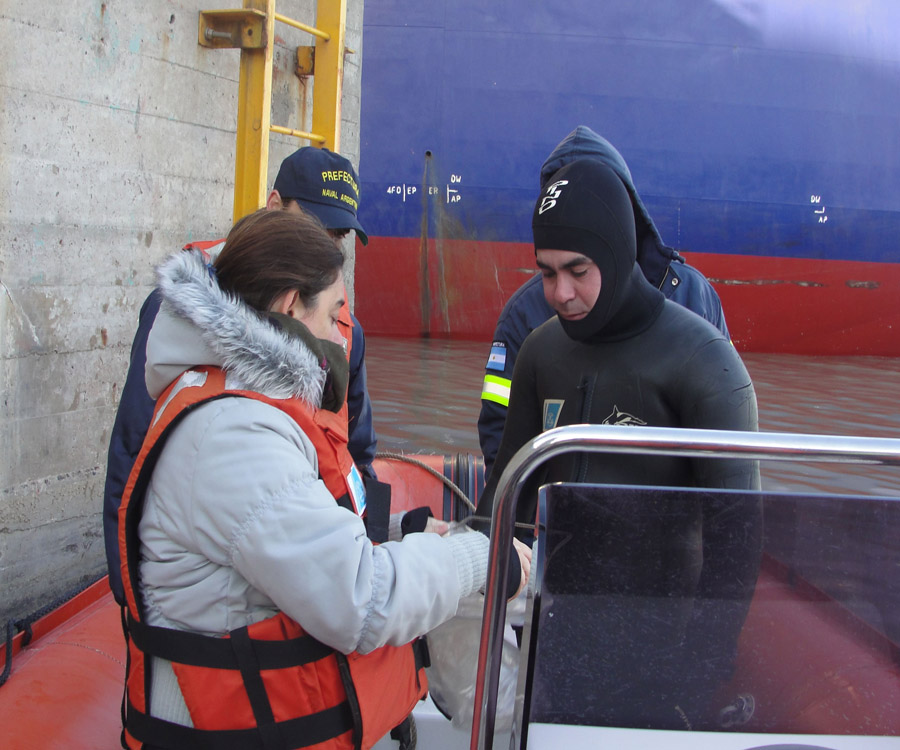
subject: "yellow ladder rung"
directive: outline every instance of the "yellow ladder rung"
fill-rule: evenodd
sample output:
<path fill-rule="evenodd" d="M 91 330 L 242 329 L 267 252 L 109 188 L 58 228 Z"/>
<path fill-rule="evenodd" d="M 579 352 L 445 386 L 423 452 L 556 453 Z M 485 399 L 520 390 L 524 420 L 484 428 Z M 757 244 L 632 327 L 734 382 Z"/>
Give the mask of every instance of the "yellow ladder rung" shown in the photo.
<path fill-rule="evenodd" d="M 283 15 L 276 12 L 274 15 L 275 16 L 275 20 L 306 32 L 324 40 L 325 41 L 329 41 L 331 37 L 328 33 L 311 26 L 307 25 Z"/>
<path fill-rule="evenodd" d="M 313 133 L 288 128 L 276 125 L 270 125 L 268 129 L 272 132 L 304 139 L 320 143 L 325 143 L 327 139 L 325 136 Z"/>

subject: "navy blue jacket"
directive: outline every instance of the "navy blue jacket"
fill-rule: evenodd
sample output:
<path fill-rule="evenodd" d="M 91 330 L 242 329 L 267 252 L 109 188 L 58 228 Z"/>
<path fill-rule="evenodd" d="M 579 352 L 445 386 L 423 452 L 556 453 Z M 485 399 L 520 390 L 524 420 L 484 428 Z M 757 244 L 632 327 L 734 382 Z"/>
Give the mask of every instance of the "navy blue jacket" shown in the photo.
<path fill-rule="evenodd" d="M 157 288 L 148 297 L 141 308 L 138 328 L 131 348 L 131 359 L 110 439 L 104 495 L 103 524 L 110 586 L 117 601 L 124 604 L 124 591 L 122 587 L 118 541 L 118 511 L 125 485 L 150 424 L 155 402 L 147 393 L 144 376 L 147 340 L 160 306 L 161 296 Z M 376 453 L 376 438 L 372 421 L 372 410 L 366 384 L 365 351 L 365 339 L 363 330 L 358 321 L 350 314 L 354 325 L 349 367 L 348 406 L 349 428 L 349 450 L 361 472 L 373 476 L 371 465 Z"/>
<path fill-rule="evenodd" d="M 701 272 L 686 263 L 676 251 L 664 244 L 654 223 L 636 190 L 627 164 L 615 148 L 607 141 L 585 126 L 580 126 L 560 142 L 541 167 L 541 186 L 563 166 L 579 158 L 593 158 L 610 166 L 623 181 L 631 197 L 635 214 L 638 248 L 637 260 L 646 278 L 668 298 L 701 316 L 714 325 L 730 340 L 720 300 L 716 292 Z M 513 370 L 520 347 L 529 333 L 556 314 L 544 298 L 541 277 L 538 273 L 519 288 L 506 303 L 497 322 L 489 358 L 486 366 L 478 428 L 480 445 L 484 456 L 486 479 L 494 463 L 505 423 Z"/>

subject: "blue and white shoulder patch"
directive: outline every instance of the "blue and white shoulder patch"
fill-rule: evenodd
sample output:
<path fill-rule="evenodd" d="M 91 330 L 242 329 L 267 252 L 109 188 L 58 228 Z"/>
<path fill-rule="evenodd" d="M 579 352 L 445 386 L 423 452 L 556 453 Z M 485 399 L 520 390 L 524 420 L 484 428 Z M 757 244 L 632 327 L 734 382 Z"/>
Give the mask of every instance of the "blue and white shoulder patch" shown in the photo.
<path fill-rule="evenodd" d="M 365 486 L 362 478 L 357 468 L 354 463 L 347 477 L 347 483 L 355 510 L 361 518 L 364 514 L 367 502 Z"/>
<path fill-rule="evenodd" d="M 561 410 L 564 404 L 564 400 L 560 399 L 545 399 L 543 406 L 543 431 L 547 431 L 556 427 L 560 416 Z"/>
<path fill-rule="evenodd" d="M 501 341 L 493 341 L 488 361 L 487 360 L 486 369 L 500 371 L 504 371 L 506 366 L 506 344 Z"/>

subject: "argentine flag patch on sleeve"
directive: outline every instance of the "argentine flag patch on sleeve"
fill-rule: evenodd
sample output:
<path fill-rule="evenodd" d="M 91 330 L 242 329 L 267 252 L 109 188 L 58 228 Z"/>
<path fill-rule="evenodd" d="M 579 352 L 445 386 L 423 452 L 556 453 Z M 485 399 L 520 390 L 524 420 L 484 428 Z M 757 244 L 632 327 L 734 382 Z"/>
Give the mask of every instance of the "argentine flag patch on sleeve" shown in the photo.
<path fill-rule="evenodd" d="M 499 341 L 493 341 L 486 369 L 496 370 L 501 372 L 505 370 L 506 362 L 506 343 Z"/>

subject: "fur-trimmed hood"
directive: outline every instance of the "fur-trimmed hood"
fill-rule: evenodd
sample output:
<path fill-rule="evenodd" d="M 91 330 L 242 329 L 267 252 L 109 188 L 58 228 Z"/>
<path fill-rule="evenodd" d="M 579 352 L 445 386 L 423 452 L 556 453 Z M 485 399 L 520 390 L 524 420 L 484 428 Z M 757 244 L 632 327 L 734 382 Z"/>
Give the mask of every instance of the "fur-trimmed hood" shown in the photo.
<path fill-rule="evenodd" d="M 221 366 L 227 373 L 227 387 L 253 390 L 273 398 L 296 397 L 315 407 L 320 406 L 327 373 L 319 360 L 300 338 L 280 330 L 237 297 L 222 290 L 199 250 L 176 252 L 156 270 L 163 302 L 148 339 L 145 376 L 148 392 L 155 400 L 184 370 L 203 365 Z"/>

